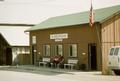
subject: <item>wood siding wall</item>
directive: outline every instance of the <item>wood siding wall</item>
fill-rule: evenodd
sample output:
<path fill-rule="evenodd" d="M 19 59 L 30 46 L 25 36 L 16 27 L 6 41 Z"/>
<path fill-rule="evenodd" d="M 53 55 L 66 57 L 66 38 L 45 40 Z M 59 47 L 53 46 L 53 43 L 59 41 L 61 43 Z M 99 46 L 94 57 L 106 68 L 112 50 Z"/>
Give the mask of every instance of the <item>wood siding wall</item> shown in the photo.
<path fill-rule="evenodd" d="M 43 46 L 44 44 L 48 44 L 52 47 L 50 48 L 53 49 L 53 46 L 58 44 L 62 44 L 63 45 L 63 49 L 65 61 L 66 63 L 69 57 L 68 56 L 69 53 L 68 48 L 69 48 L 68 45 L 71 44 L 77 44 L 78 48 L 78 55 L 77 57 L 79 61 L 79 64 L 84 64 L 82 63 L 86 64 L 86 65 L 88 69 L 88 57 L 89 53 L 88 48 L 88 44 L 92 43 L 96 43 L 97 47 L 96 49 L 97 53 L 97 57 L 96 55 L 97 61 L 97 70 L 101 70 L 101 54 L 99 42 L 98 40 L 99 38 L 97 34 L 98 31 L 100 34 L 100 30 L 99 26 L 98 28 L 99 24 L 94 25 L 97 26 L 97 30 L 96 32 L 96 27 L 91 28 L 88 24 L 86 25 L 80 25 L 67 27 L 63 27 L 50 29 L 42 30 L 34 31 L 30 32 L 30 42 L 31 48 L 32 49 L 32 40 L 32 36 L 36 36 L 36 42 L 37 40 L 36 44 L 37 43 L 34 47 L 37 51 L 34 55 L 35 55 L 34 58 L 35 58 L 34 60 L 35 62 L 40 61 L 42 61 L 38 58 L 43 57 Z M 63 39 L 63 41 L 61 42 L 55 42 L 55 40 L 51 40 L 50 38 L 50 34 L 57 34 L 59 33 L 68 33 L 68 39 Z M 54 55 L 54 51 L 51 51 L 52 56 Z M 86 55 L 82 55 L 82 53 L 86 53 Z M 33 52 L 32 51 L 33 50 L 31 50 L 31 53 Z M 32 59 L 32 53 L 31 56 Z M 32 64 L 32 60 L 31 60 L 31 62 Z"/>
<path fill-rule="evenodd" d="M 12 55 L 10 51 L 7 49 L 12 49 L 8 47 L 10 47 L 8 43 L 6 41 L 0 33 L 0 65 L 11 65 L 11 61 L 12 61 L 11 57 Z M 9 52 L 9 53 L 8 54 L 8 52 Z M 10 57 L 7 57 L 8 56 Z"/>
<path fill-rule="evenodd" d="M 101 35 L 102 33 L 102 61 L 103 59 L 102 64 L 103 65 L 102 70 L 103 74 L 106 74 L 108 70 L 108 66 L 107 68 L 108 62 L 108 56 L 109 50 L 112 46 L 116 46 L 120 45 L 120 14 L 118 15 L 117 15 L 106 21 L 102 24 Z"/>
<path fill-rule="evenodd" d="M 21 65 L 30 65 L 30 54 L 20 54 L 18 56 L 20 66 Z"/>

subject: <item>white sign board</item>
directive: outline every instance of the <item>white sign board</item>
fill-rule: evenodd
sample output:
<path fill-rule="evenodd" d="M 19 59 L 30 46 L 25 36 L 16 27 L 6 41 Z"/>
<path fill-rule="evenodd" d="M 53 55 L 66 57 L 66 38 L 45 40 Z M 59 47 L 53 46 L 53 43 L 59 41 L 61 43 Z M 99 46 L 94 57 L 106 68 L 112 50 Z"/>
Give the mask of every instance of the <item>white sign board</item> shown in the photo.
<path fill-rule="evenodd" d="M 50 35 L 50 39 L 67 39 L 68 38 L 68 34 L 67 33 L 64 33 L 60 34 L 52 34 Z"/>
<path fill-rule="evenodd" d="M 55 39 L 55 42 L 62 41 L 64 40 L 62 39 L 67 39 L 68 38 L 68 34 L 67 33 L 63 33 L 61 34 L 52 34 L 50 35 L 50 39 Z"/>

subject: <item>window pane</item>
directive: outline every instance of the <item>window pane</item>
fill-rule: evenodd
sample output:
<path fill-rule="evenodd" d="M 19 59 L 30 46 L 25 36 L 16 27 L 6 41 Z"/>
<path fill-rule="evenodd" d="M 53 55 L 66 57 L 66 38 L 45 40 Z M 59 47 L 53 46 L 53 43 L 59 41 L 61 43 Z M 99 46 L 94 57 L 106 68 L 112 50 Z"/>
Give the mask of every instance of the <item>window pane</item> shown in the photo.
<path fill-rule="evenodd" d="M 72 57 L 77 57 L 77 45 L 75 44 L 71 44 L 69 48 L 69 56 Z"/>
<path fill-rule="evenodd" d="M 110 51 L 110 55 L 113 55 L 114 49 L 113 47 Z"/>
<path fill-rule="evenodd" d="M 69 56 L 72 56 L 72 45 L 70 45 L 70 52 Z"/>
<path fill-rule="evenodd" d="M 63 50 L 62 45 L 56 45 L 55 51 L 56 49 L 56 55 L 63 55 Z"/>
<path fill-rule="evenodd" d="M 32 44 L 36 44 L 36 36 L 32 36 Z"/>
<path fill-rule="evenodd" d="M 77 45 L 75 43 L 73 46 L 73 56 L 76 57 L 77 57 Z"/>
<path fill-rule="evenodd" d="M 56 47 L 56 55 L 60 55 L 58 53 L 58 44 Z"/>
<path fill-rule="evenodd" d="M 23 47 L 21 49 L 23 54 L 24 52 L 25 54 L 25 47 Z"/>
<path fill-rule="evenodd" d="M 116 48 L 114 54 L 114 55 L 118 55 L 119 48 Z"/>
<path fill-rule="evenodd" d="M 59 55 L 64 55 L 62 54 L 63 52 L 62 45 L 58 45 L 58 51 Z"/>
<path fill-rule="evenodd" d="M 50 56 L 50 45 L 44 45 L 44 55 L 46 56 Z"/>
<path fill-rule="evenodd" d="M 25 49 L 25 53 L 29 54 L 30 52 L 29 47 L 26 47 Z"/>

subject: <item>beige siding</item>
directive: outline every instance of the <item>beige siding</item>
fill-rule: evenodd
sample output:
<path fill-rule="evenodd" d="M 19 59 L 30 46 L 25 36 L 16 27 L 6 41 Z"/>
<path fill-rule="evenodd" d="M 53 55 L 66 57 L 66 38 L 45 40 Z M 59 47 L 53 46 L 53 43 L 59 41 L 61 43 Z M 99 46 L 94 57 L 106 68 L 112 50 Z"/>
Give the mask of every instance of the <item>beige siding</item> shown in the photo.
<path fill-rule="evenodd" d="M 103 58 L 102 62 L 103 66 L 102 64 L 103 67 L 102 68 L 103 74 L 106 74 L 108 70 L 107 63 L 108 65 L 108 57 L 109 49 L 113 46 L 120 45 L 120 15 L 116 15 L 118 16 L 115 16 L 112 18 L 108 20 L 102 24 L 102 30 L 101 28 L 102 33 L 101 31 L 102 36 L 101 34 L 102 38 L 102 60 Z"/>
<path fill-rule="evenodd" d="M 116 19 L 117 19 L 115 22 L 115 39 L 116 45 L 120 45 L 120 19 L 117 15 Z"/>

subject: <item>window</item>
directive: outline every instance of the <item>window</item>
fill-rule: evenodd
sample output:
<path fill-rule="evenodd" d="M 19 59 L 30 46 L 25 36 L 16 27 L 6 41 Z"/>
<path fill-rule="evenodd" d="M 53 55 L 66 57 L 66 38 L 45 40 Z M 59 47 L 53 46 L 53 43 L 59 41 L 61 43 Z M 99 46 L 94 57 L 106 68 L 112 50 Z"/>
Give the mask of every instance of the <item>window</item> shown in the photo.
<path fill-rule="evenodd" d="M 20 48 L 16 48 L 17 50 L 16 49 L 18 55 L 19 54 L 21 53 L 21 49 Z"/>
<path fill-rule="evenodd" d="M 46 56 L 50 56 L 50 45 L 44 45 L 44 55 Z"/>
<path fill-rule="evenodd" d="M 118 55 L 119 49 L 120 48 L 116 48 L 114 54 L 114 55 Z"/>
<path fill-rule="evenodd" d="M 23 54 L 25 54 L 25 47 L 22 47 L 21 49 Z"/>
<path fill-rule="evenodd" d="M 70 44 L 69 47 L 69 57 L 77 57 L 77 45 L 75 44 Z"/>
<path fill-rule="evenodd" d="M 25 47 L 25 53 L 29 54 L 30 52 L 29 47 Z"/>
<path fill-rule="evenodd" d="M 56 50 L 55 54 L 56 52 L 56 55 L 63 55 L 63 46 L 61 45 L 56 45 L 55 50 Z"/>
<path fill-rule="evenodd" d="M 23 51 L 22 47 L 19 47 L 20 54 L 22 54 L 22 49 Z"/>
<path fill-rule="evenodd" d="M 110 55 L 113 55 L 114 49 L 113 47 L 110 51 Z"/>
<path fill-rule="evenodd" d="M 36 36 L 32 36 L 32 44 L 36 44 Z"/>

